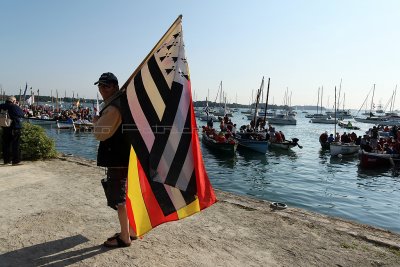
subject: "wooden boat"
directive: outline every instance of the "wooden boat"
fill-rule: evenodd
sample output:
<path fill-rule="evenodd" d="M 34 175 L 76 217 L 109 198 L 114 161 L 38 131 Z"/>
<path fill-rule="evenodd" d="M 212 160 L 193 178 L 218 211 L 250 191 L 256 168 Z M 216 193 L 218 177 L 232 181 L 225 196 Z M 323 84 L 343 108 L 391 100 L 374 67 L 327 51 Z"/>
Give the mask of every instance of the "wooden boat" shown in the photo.
<path fill-rule="evenodd" d="M 330 143 L 330 152 L 331 156 L 346 155 L 356 154 L 360 149 L 360 146 L 353 143 L 347 143 L 334 142 Z"/>
<path fill-rule="evenodd" d="M 286 140 L 282 142 L 278 142 L 270 141 L 269 145 L 271 149 L 272 148 L 276 148 L 279 149 L 288 150 L 297 146 L 300 148 L 304 148 L 298 144 L 299 139 L 295 138 L 293 138 L 292 141 Z"/>
<path fill-rule="evenodd" d="M 212 137 L 213 136 L 208 136 L 204 131 L 202 134 L 202 143 L 208 147 L 214 150 L 234 155 L 238 145 L 238 143 L 235 139 L 231 138 L 228 139 L 224 142 L 219 142 Z"/>
<path fill-rule="evenodd" d="M 238 140 L 239 146 L 261 153 L 265 154 L 268 150 L 269 142 L 268 140 L 260 140 L 252 138 L 248 134 L 245 133 L 241 134 L 237 134 L 236 137 L 237 142 Z"/>
<path fill-rule="evenodd" d="M 367 152 L 364 150 L 360 150 L 359 156 L 360 162 L 360 166 L 363 168 L 376 168 L 394 166 L 396 161 L 397 163 L 400 159 L 400 155 L 398 154 L 390 154 L 371 152 Z"/>

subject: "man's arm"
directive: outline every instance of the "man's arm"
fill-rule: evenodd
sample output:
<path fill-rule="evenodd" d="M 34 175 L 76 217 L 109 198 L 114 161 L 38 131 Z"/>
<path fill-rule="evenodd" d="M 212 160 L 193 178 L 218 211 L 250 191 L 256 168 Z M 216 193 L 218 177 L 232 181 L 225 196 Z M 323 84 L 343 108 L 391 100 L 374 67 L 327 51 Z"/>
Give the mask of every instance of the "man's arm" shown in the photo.
<path fill-rule="evenodd" d="M 101 117 L 99 117 L 93 120 L 94 122 L 94 134 L 97 140 L 102 141 L 103 141 L 111 137 L 116 131 L 122 122 L 121 115 L 119 111 L 116 107 L 112 106 L 108 106 L 102 113 Z"/>

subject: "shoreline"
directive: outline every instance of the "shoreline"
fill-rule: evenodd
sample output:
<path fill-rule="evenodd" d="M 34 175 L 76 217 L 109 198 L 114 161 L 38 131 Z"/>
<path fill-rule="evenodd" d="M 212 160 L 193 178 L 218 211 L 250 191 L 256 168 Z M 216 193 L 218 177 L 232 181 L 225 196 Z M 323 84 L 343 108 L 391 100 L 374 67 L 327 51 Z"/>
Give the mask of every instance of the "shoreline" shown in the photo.
<path fill-rule="evenodd" d="M 101 245 L 107 237 L 118 231 L 116 213 L 106 205 L 100 182 L 105 170 L 96 166 L 95 161 L 77 157 L 61 156 L 57 159 L 45 161 L 27 162 L 20 166 L 0 166 L 0 173 L 0 237 L 0 262 L 5 266 L 28 265 L 43 265 L 106 266 L 117 263 L 127 266 L 301 266 L 374 266 L 380 265 L 395 266 L 400 265 L 400 234 L 368 225 L 290 207 L 283 210 L 274 210 L 270 208 L 270 202 L 216 190 L 218 202 L 199 213 L 179 221 L 162 224 L 151 231 L 142 238 L 133 242 L 131 247 L 111 250 L 104 249 Z"/>

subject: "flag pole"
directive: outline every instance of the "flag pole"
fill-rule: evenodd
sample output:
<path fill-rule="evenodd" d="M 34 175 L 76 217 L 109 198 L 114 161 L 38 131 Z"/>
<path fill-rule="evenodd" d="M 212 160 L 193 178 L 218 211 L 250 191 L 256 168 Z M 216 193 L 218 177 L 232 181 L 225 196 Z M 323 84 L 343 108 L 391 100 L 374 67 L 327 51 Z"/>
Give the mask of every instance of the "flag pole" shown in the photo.
<path fill-rule="evenodd" d="M 176 26 L 182 19 L 182 15 L 179 15 L 178 17 L 170 27 L 161 38 L 149 53 L 136 69 L 133 73 L 124 84 L 121 88 L 120 90 L 125 92 L 126 88 L 130 82 L 137 74 L 142 68 L 143 66 L 149 59 L 154 53 L 154 51 L 158 48 L 161 43 L 163 43 L 169 34 Z"/>

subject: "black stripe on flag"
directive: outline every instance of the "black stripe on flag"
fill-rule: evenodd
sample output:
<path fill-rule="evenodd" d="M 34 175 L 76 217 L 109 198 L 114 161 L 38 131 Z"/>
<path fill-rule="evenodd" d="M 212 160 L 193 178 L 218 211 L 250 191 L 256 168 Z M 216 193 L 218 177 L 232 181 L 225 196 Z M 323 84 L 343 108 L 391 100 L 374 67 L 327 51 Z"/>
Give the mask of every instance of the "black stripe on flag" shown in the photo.
<path fill-rule="evenodd" d="M 161 127 L 159 127 L 159 133 L 155 133 L 155 140 L 152 148 L 150 154 L 150 162 L 152 170 L 156 170 L 160 160 L 162 156 L 169 137 L 169 133 L 168 129 L 171 129 L 176 115 L 179 104 L 180 99 L 183 89 L 183 85 L 179 83 L 173 82 L 171 91 L 167 101 L 166 109 L 165 109 L 163 118 L 161 122 Z"/>
<path fill-rule="evenodd" d="M 149 60 L 147 64 L 149 69 L 149 71 L 153 79 L 165 104 L 168 105 L 168 101 L 170 97 L 170 89 L 167 82 L 166 81 L 163 74 L 159 67 L 155 58 L 154 54 Z M 174 72 L 170 74 L 168 75 L 173 75 L 176 73 Z"/>
<path fill-rule="evenodd" d="M 149 125 L 153 126 L 154 125 L 160 124 L 160 119 L 159 119 L 157 114 L 149 97 L 148 96 L 144 86 L 141 74 L 141 72 L 138 72 L 134 79 L 134 85 L 138 99 L 138 101 L 140 104 L 142 110 L 146 117 L 148 121 Z"/>
<path fill-rule="evenodd" d="M 179 144 L 172 163 L 165 181 L 165 184 L 172 185 L 170 186 L 175 186 L 180 174 L 186 158 L 188 153 L 192 153 L 192 151 L 189 151 L 190 145 L 192 139 L 191 124 L 191 115 L 190 110 L 191 106 L 189 104 L 189 110 L 188 108 L 187 116 L 184 127 Z"/>

